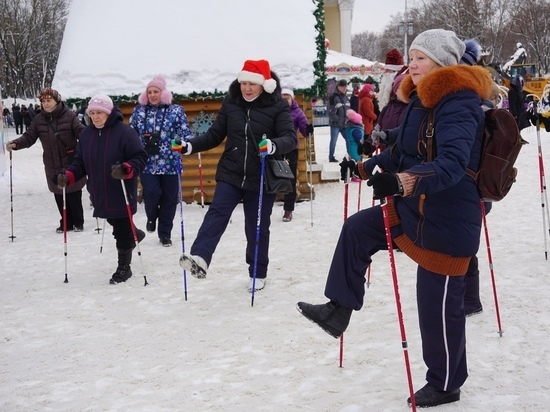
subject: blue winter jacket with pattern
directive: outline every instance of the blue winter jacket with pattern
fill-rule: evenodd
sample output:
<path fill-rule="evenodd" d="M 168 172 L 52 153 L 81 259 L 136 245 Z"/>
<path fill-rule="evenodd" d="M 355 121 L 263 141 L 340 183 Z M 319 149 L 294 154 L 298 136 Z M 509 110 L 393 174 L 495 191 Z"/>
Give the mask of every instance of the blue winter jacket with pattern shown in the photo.
<path fill-rule="evenodd" d="M 181 156 L 179 152 L 172 152 L 171 147 L 171 143 L 172 139 L 186 141 L 193 136 L 188 123 L 187 117 L 182 107 L 174 104 L 169 105 L 161 104 L 155 107 L 149 103 L 145 106 L 139 105 L 135 107 L 129 121 L 130 126 L 136 130 L 145 148 L 146 143 L 144 135 L 155 132 L 160 132 L 160 137 L 159 154 L 148 155 L 147 163 L 143 172 L 144 174 L 165 175 L 176 175 L 180 166 Z"/>
<path fill-rule="evenodd" d="M 111 174 L 113 165 L 126 163 L 131 166 L 133 173 L 129 179 L 121 180 L 125 184 L 132 212 L 136 214 L 137 206 L 137 184 L 138 176 L 145 165 L 147 155 L 134 129 L 123 123 L 123 116 L 119 109 L 115 107 L 106 122 L 103 128 L 99 129 L 92 125 L 87 126 L 80 135 L 75 158 L 66 171 L 70 183 L 88 175 L 87 186 L 94 209 L 94 217 L 105 218 L 120 218 L 129 217 L 120 180 L 113 178 Z"/>
<path fill-rule="evenodd" d="M 403 235 L 411 249 L 405 252 L 422 266 L 431 259 L 441 259 L 439 270 L 427 269 L 443 274 L 460 275 L 470 258 L 476 254 L 479 246 L 481 223 L 480 199 L 474 180 L 466 174 L 466 167 L 476 171 L 479 167 L 481 139 L 483 129 L 484 113 L 481 107 L 482 100 L 489 97 L 492 81 L 486 69 L 461 65 L 441 68 L 429 73 L 415 87 L 409 74 L 400 85 L 400 98 L 409 103 L 398 131 L 397 142 L 392 148 L 366 161 L 363 169 L 368 175 L 376 165 L 391 173 L 397 173 L 408 182 L 409 193 L 404 197 L 394 196 L 396 219 L 402 223 L 391 231 L 394 239 Z M 427 149 L 426 126 L 431 108 L 435 110 L 435 131 L 433 161 L 427 161 Z M 446 261 L 445 256 L 465 258 L 460 265 L 451 268 L 456 262 Z M 424 251 L 439 252 L 433 256 L 424 255 Z"/>

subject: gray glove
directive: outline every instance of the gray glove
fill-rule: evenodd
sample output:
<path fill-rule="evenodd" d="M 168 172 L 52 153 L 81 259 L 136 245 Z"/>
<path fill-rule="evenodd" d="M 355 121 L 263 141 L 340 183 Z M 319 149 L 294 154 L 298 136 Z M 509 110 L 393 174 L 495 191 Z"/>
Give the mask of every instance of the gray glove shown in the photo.
<path fill-rule="evenodd" d="M 386 143 L 385 142 L 387 138 L 387 134 L 385 131 L 379 130 L 372 130 L 371 135 L 370 134 L 371 140 L 374 146 L 378 146 L 382 143 Z"/>
<path fill-rule="evenodd" d="M 15 142 L 11 141 L 7 143 L 6 146 L 5 145 L 7 151 L 10 152 L 13 150 L 16 150 L 17 146 Z"/>
<path fill-rule="evenodd" d="M 69 179 L 63 172 L 62 174 L 58 174 L 56 179 L 56 183 L 59 188 L 64 188 L 68 185 L 69 181 Z"/>

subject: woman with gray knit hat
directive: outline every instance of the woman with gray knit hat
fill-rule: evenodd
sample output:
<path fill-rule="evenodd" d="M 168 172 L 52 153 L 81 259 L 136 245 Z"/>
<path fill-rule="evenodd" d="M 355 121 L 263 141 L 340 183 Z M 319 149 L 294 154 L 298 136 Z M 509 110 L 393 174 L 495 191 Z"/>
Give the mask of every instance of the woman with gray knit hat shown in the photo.
<path fill-rule="evenodd" d="M 63 233 L 63 200 L 62 191 L 51 181 L 51 177 L 56 175 L 68 167 L 74 155 L 80 133 L 85 127 L 79 120 L 76 114 L 65 106 L 57 90 L 47 87 L 41 91 L 39 98 L 42 108 L 40 112 L 34 118 L 28 128 L 20 138 L 7 142 L 6 147 L 8 151 L 28 148 L 33 146 L 39 138 L 43 148 L 43 159 L 48 189 L 53 193 L 61 218 L 59 225 L 56 230 L 57 233 Z M 84 219 L 82 201 L 82 189 L 86 183 L 86 179 L 82 178 L 71 187 L 66 190 L 67 231 L 83 232 Z"/>
<path fill-rule="evenodd" d="M 479 166 L 484 117 L 481 102 L 491 94 L 492 80 L 485 68 L 458 64 L 465 50 L 465 44 L 451 31 L 436 29 L 423 32 L 412 42 L 409 52 L 409 72 L 400 85 L 398 96 L 409 104 L 397 132 L 397 140 L 392 149 L 352 166 L 355 173 L 372 186 L 375 199 L 386 199 L 392 239 L 395 245 L 417 263 L 416 286 L 418 313 L 424 361 L 427 367 L 426 385 L 415 393 L 414 400 L 417 407 L 428 407 L 458 401 L 460 397 L 460 389 L 467 377 L 464 300 L 465 276 L 470 260 L 478 251 L 481 226 L 480 200 L 474 180 L 466 174 L 466 167 L 476 171 Z M 363 308 L 365 273 L 372 260 L 372 255 L 380 250 L 387 250 L 384 221 L 381 206 L 375 206 L 350 216 L 343 226 L 328 274 L 325 291 L 329 303 L 314 305 L 299 301 L 298 309 L 305 317 L 317 324 L 333 337 L 338 337 L 347 329 L 352 312 Z M 426 136 L 428 120 L 433 112 L 435 136 L 431 146 Z M 376 165 L 385 172 L 374 173 Z"/>

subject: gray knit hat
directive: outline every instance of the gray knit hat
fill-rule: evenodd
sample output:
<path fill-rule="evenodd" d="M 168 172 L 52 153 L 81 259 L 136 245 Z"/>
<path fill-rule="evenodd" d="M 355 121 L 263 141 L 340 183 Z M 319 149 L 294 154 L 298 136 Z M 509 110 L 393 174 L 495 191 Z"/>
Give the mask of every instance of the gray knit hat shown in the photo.
<path fill-rule="evenodd" d="M 441 29 L 433 29 L 422 32 L 418 35 L 411 44 L 409 51 L 413 50 L 417 50 L 425 54 L 441 66 L 449 66 L 458 64 L 466 49 L 464 42 L 459 39 L 454 32 Z"/>

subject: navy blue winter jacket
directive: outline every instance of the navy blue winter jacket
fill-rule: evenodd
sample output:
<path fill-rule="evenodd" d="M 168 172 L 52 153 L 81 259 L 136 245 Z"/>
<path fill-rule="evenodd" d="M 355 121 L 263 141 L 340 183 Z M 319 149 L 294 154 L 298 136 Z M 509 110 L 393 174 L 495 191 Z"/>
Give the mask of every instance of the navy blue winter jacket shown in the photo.
<path fill-rule="evenodd" d="M 128 125 L 123 123 L 123 116 L 119 109 L 115 106 L 104 127 L 99 129 L 92 125 L 87 126 L 80 135 L 75 158 L 67 170 L 69 182 L 88 176 L 87 186 L 94 209 L 94 217 L 105 218 L 121 218 L 128 217 L 121 181 L 111 176 L 111 169 L 113 165 L 127 163 L 133 168 L 133 174 L 131 178 L 122 180 L 125 185 L 133 215 L 137 209 L 137 190 L 138 176 L 146 164 L 147 156 L 140 139 L 135 130 Z"/>

